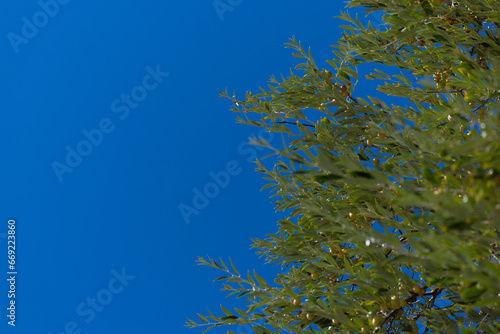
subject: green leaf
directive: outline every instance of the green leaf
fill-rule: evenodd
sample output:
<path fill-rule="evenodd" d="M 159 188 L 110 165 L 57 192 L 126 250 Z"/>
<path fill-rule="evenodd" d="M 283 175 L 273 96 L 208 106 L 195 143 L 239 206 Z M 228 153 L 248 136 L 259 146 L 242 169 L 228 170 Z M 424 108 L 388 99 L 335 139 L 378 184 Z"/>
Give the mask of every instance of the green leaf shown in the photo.
<path fill-rule="evenodd" d="M 422 7 L 427 15 L 433 15 L 434 11 L 433 12 L 433 8 L 431 4 L 428 0 L 424 0 L 421 2 L 422 6 Z"/>
<path fill-rule="evenodd" d="M 471 286 L 473 287 L 468 288 L 463 291 L 461 295 L 464 300 L 466 301 L 470 301 L 476 299 L 483 294 L 486 290 L 484 289 L 480 289 L 475 286 Z"/>

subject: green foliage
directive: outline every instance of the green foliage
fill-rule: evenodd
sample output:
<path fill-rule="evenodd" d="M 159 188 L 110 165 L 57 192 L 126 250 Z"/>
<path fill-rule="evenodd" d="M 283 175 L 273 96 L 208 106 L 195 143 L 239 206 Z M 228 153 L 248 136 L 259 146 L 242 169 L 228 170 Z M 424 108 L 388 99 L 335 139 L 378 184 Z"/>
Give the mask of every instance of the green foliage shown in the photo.
<path fill-rule="evenodd" d="M 500 329 L 500 118 L 498 101 L 500 90 L 500 1 L 352 0 L 348 6 L 368 8 L 367 12 L 383 11 L 385 24 L 380 31 L 344 13 L 339 17 L 348 22 L 327 69 L 317 67 L 310 52 L 293 39 L 287 46 L 295 51 L 294 56 L 304 60 L 289 77 L 272 78 L 268 89 L 258 94 L 247 93 L 243 102 L 222 92 L 235 103 L 233 110 L 241 114 L 238 121 L 288 135 L 284 147 L 271 147 L 279 154 L 279 161 L 271 170 L 258 161 L 258 168 L 269 179 L 277 209 L 288 214 L 287 219 L 278 222 L 279 231 L 265 240 L 254 240 L 254 246 L 268 262 L 281 265 L 283 272 L 270 284 L 255 273 L 241 276 L 233 265 L 229 268 L 222 262 L 200 259 L 200 263 L 223 270 L 224 290 L 247 299 L 248 309 L 232 311 L 222 308 L 224 316 L 200 316 L 200 323 L 189 321 L 191 327 L 254 324 L 254 333 L 323 333 L 372 332 L 391 333 L 424 331 L 454 333 L 497 333 Z M 391 105 L 375 97 L 360 97 L 355 94 L 359 80 L 365 80 L 357 71 L 361 64 L 369 64 L 373 70 L 364 78 L 380 81 L 379 91 L 401 102 Z M 310 116 L 320 111 L 320 120 Z"/>

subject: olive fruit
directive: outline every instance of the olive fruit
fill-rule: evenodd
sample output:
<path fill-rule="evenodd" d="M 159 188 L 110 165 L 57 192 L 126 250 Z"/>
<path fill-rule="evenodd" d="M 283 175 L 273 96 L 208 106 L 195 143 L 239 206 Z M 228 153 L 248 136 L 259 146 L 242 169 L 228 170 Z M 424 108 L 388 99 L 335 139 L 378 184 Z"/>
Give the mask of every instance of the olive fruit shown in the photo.
<path fill-rule="evenodd" d="M 396 309 L 400 307 L 400 301 L 398 297 L 396 296 L 391 296 L 391 308 Z"/>
<path fill-rule="evenodd" d="M 347 90 L 347 86 L 345 85 L 341 85 L 340 90 L 341 94 L 343 97 L 347 97 L 349 95 Z"/>
<path fill-rule="evenodd" d="M 388 311 L 388 307 L 387 303 L 381 303 L 380 306 L 380 311 L 383 313 L 387 313 Z"/>
<path fill-rule="evenodd" d="M 412 290 L 414 293 L 420 295 L 418 296 L 423 296 L 425 294 L 425 290 L 417 285 L 415 285 L 412 289 Z"/>
<path fill-rule="evenodd" d="M 377 315 L 371 319 L 370 322 L 372 326 L 377 327 L 382 323 L 383 319 L 384 318 L 380 315 Z"/>
<path fill-rule="evenodd" d="M 341 249 L 343 250 L 339 251 L 337 256 L 341 259 L 345 257 L 346 253 L 346 250 L 345 249 Z"/>

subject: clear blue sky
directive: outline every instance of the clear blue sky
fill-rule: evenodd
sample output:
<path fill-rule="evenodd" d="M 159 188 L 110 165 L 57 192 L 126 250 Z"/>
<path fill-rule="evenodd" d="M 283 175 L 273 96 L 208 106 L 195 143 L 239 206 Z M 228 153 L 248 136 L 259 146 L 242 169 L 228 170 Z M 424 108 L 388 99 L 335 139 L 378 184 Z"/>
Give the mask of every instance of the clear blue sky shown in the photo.
<path fill-rule="evenodd" d="M 249 160 L 266 155 L 265 151 L 254 151 L 243 143 L 259 129 L 234 123 L 236 115 L 229 111 L 230 101 L 219 97 L 217 90 L 227 88 L 242 97 L 245 91 L 265 86 L 271 75 L 287 74 L 297 61 L 283 45 L 293 34 L 306 46 L 311 46 L 318 65 L 325 66 L 324 60 L 332 56 L 330 47 L 340 36 L 338 15 L 345 4 L 339 1 L 216 1 L 219 13 L 211 1 L 122 1 L 110 3 L 98 1 L 32 0 L 16 2 L 6 0 L 0 4 L 0 109 L 0 190 L 0 270 L 7 278 L 7 220 L 13 217 L 17 221 L 16 266 L 16 328 L 7 325 L 8 287 L 5 278 L 0 282 L 1 333 L 201 333 L 200 329 L 189 329 L 184 326 L 188 317 L 195 319 L 197 311 L 206 314 L 206 306 L 220 313 L 220 304 L 230 307 L 240 303 L 221 292 L 221 283 L 211 281 L 223 273 L 194 263 L 198 256 L 231 257 L 242 272 L 255 267 L 263 277 L 272 278 L 277 268 L 265 266 L 249 248 L 252 238 L 275 232 L 277 219 L 267 191 L 259 192 L 265 182 Z M 195 199 L 196 189 L 210 192 L 212 199 Z M 182 215 L 179 205 L 194 210 Z M 226 329 L 214 329 L 211 333 L 226 333 Z"/>

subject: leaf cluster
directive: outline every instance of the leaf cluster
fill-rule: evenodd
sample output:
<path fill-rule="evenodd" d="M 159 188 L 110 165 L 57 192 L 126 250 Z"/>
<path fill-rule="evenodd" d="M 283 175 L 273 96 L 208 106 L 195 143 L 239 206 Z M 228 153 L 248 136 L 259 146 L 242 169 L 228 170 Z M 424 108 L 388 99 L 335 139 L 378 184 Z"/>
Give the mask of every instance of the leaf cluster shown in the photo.
<path fill-rule="evenodd" d="M 500 118 L 498 103 L 500 88 L 500 5 L 499 1 L 351 0 L 349 7 L 365 7 L 367 12 L 384 11 L 384 25 L 378 30 L 346 12 L 339 16 L 348 23 L 325 69 L 317 66 L 310 52 L 293 38 L 287 45 L 302 62 L 287 77 L 271 78 L 268 88 L 257 94 L 247 92 L 243 101 L 222 91 L 222 96 L 232 99 L 240 122 L 283 134 L 288 137 L 280 148 L 263 141 L 258 143 L 274 149 L 280 160 L 270 169 L 257 160 L 258 170 L 264 174 L 278 210 L 287 213 L 287 218 L 278 222 L 278 231 L 264 240 L 254 240 L 254 246 L 267 262 L 281 265 L 283 272 L 270 284 L 255 273 L 245 278 L 222 262 L 200 259 L 200 263 L 224 270 L 224 290 L 241 297 L 247 296 L 248 310 L 223 310 L 225 317 L 199 315 L 201 324 L 191 321 L 190 326 L 253 324 L 255 333 L 322 333 L 375 332 L 390 333 L 427 331 L 457 333 L 497 333 L 500 329 Z M 377 89 L 388 96 L 386 100 L 356 94 L 360 80 L 374 80 L 381 83 Z M 363 64 L 370 64 L 372 72 L 360 75 L 358 68 Z"/>

